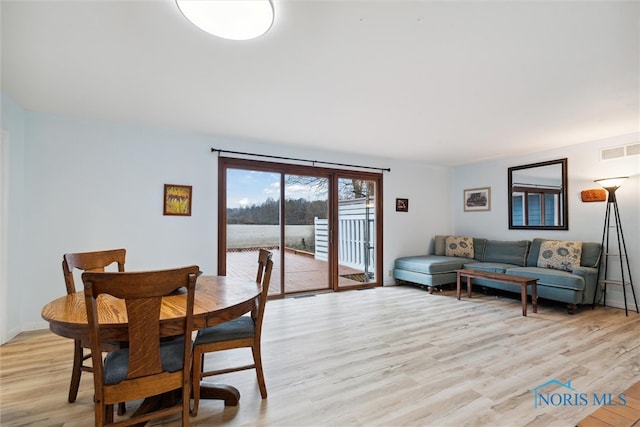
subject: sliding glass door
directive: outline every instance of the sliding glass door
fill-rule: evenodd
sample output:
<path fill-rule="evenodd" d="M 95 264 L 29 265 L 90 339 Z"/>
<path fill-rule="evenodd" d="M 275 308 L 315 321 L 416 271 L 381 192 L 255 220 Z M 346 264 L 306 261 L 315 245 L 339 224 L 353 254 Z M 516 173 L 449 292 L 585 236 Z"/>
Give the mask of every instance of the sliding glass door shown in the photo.
<path fill-rule="evenodd" d="M 330 169 L 226 158 L 219 159 L 219 220 L 218 265 L 219 273 L 237 277 L 255 278 L 258 248 L 266 248 L 273 252 L 274 265 L 269 294 L 274 296 L 380 285 L 377 261 L 381 255 L 379 212 L 381 175 L 357 173 Z"/>
<path fill-rule="evenodd" d="M 330 288 L 329 247 L 327 239 L 328 233 L 329 198 L 329 178 L 321 176 L 284 174 L 284 249 L 284 293 L 305 292 L 317 290 L 326 290 Z"/>
<path fill-rule="evenodd" d="M 366 179 L 356 176 L 338 178 L 338 245 L 337 243 L 339 278 L 338 287 L 347 287 L 376 282 L 376 228 L 376 181 Z"/>
<path fill-rule="evenodd" d="M 226 209 L 225 234 L 226 240 L 226 275 L 255 279 L 257 272 L 258 248 L 264 248 L 273 252 L 274 266 L 279 266 L 280 248 L 280 174 L 272 172 L 229 168 L 226 172 L 226 180 L 227 184 L 225 205 Z M 274 267 L 271 278 L 270 294 L 279 294 L 279 269 Z"/>

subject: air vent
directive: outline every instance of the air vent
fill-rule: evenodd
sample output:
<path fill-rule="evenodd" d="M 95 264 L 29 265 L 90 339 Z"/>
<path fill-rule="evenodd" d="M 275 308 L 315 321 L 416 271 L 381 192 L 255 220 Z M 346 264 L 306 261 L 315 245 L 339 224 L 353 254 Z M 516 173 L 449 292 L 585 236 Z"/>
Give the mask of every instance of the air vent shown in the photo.
<path fill-rule="evenodd" d="M 601 150 L 600 155 L 601 160 L 608 160 L 630 156 L 636 155 L 640 154 L 640 142 L 629 144 L 629 145 L 610 148 L 604 149 Z"/>
<path fill-rule="evenodd" d="M 640 143 L 634 143 L 636 144 L 632 144 L 625 147 L 626 149 L 626 155 L 628 156 L 635 155 L 639 155 L 640 153 Z"/>

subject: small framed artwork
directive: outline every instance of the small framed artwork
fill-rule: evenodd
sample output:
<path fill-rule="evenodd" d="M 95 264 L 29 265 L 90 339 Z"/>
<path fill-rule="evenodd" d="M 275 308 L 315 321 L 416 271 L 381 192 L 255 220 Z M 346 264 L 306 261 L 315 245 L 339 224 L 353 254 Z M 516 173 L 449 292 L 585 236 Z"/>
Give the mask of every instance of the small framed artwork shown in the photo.
<path fill-rule="evenodd" d="M 485 188 L 464 189 L 464 211 L 489 211 L 491 202 L 490 197 L 490 187 L 483 187 Z"/>
<path fill-rule="evenodd" d="M 405 198 L 396 198 L 396 211 L 399 212 L 408 212 L 408 206 L 409 200 Z"/>
<path fill-rule="evenodd" d="M 164 184 L 164 208 L 163 215 L 191 216 L 192 196 L 192 186 L 169 184 Z"/>

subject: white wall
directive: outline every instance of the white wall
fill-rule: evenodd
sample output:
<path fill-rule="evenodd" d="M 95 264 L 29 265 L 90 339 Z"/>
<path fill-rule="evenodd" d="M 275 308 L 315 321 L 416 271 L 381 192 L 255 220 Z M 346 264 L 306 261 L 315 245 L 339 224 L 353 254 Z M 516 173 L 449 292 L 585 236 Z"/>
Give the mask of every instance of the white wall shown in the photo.
<path fill-rule="evenodd" d="M 43 305 L 65 293 L 60 263 L 63 253 L 122 247 L 127 248 L 127 270 L 160 268 L 195 263 L 206 273 L 214 274 L 217 270 L 217 155 L 210 152 L 210 147 L 291 157 L 291 147 L 263 142 L 214 137 L 191 133 L 111 123 L 22 111 L 25 133 L 21 144 L 24 160 L 16 162 L 16 181 L 24 180 L 23 188 L 19 188 L 22 208 L 10 217 L 10 222 L 24 224 L 23 231 L 8 243 L 11 258 L 9 286 L 13 308 L 10 338 L 18 331 L 48 327 L 39 315 Z M 426 250 L 429 239 L 434 233 L 453 231 L 449 213 L 450 174 L 447 169 L 408 162 L 295 148 L 295 157 L 389 168 L 391 172 L 384 172 L 384 207 L 385 258 L 383 262 L 384 280 L 391 281 L 387 273 L 396 257 Z M 163 187 L 165 183 L 193 185 L 193 208 L 191 217 L 162 216 Z M 410 198 L 409 213 L 395 213 L 395 197 Z M 435 189 L 431 182 L 441 183 Z"/>
<path fill-rule="evenodd" d="M 3 196 L 2 222 L 6 228 L 2 234 L 0 243 L 3 248 L 3 259 L 0 286 L 0 342 L 5 342 L 22 330 L 22 323 L 21 302 L 25 294 L 20 284 L 24 283 L 23 276 L 23 259 L 24 201 L 24 142 L 25 136 L 24 111 L 9 98 L 0 93 L 1 116 L 0 127 L 3 134 L 3 161 L 1 165 L 2 169 L 3 191 L 8 190 Z"/>
<path fill-rule="evenodd" d="M 8 242 L 9 226 L 8 222 L 9 204 L 9 185 L 10 179 L 9 172 L 10 141 L 10 137 L 8 132 L 0 128 L 0 343 L 6 340 L 8 325 L 8 320 L 7 316 L 9 308 L 8 297 Z"/>
<path fill-rule="evenodd" d="M 606 202 L 583 203 L 580 198 L 580 192 L 587 189 L 602 188 L 594 180 L 599 178 L 626 176 L 631 176 L 616 193 L 637 297 L 640 298 L 640 216 L 639 212 L 640 196 L 639 184 L 640 174 L 640 157 L 636 155 L 619 159 L 599 161 L 600 149 L 633 143 L 639 140 L 639 134 L 631 134 L 608 139 L 589 142 L 573 146 L 522 156 L 502 159 L 494 161 L 455 167 L 453 187 L 454 203 L 453 209 L 456 233 L 503 240 L 530 239 L 537 237 L 562 240 L 576 240 L 601 242 L 603 230 Z M 509 230 L 507 205 L 508 185 L 507 171 L 508 167 L 556 159 L 568 157 L 569 230 L 563 231 L 533 230 Z M 464 212 L 463 207 L 463 189 L 491 186 L 491 212 Z M 618 286 L 609 286 L 607 297 L 607 305 L 624 307 L 622 288 Z M 630 295 L 627 302 L 633 305 Z"/>
<path fill-rule="evenodd" d="M 431 252 L 433 236 L 437 234 L 447 234 L 453 232 L 453 222 L 451 212 L 451 182 L 452 176 L 450 168 L 416 163 L 397 161 L 390 161 L 390 166 L 392 170 L 385 182 L 384 206 L 385 224 L 385 242 L 384 251 L 386 268 L 384 272 L 389 280 L 389 272 L 393 267 L 393 262 L 397 257 L 424 254 Z M 408 212 L 395 212 L 395 198 L 409 198 Z"/>

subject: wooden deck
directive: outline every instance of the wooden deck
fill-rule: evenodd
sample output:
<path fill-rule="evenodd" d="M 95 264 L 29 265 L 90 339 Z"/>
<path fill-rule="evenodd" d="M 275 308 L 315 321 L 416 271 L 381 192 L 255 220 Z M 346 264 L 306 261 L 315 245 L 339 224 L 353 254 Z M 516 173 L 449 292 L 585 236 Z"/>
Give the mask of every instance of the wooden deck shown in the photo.
<path fill-rule="evenodd" d="M 330 291 L 327 261 L 316 260 L 312 255 L 297 251 L 286 250 L 285 254 L 286 272 L 285 294 L 316 291 Z M 247 250 L 227 252 L 227 275 L 233 277 L 243 277 L 255 279 L 258 250 Z M 277 249 L 270 249 L 273 253 L 274 266 L 272 274 L 269 295 L 275 295 L 281 293 L 279 288 L 281 281 L 281 251 Z M 364 271 L 344 266 L 339 266 L 339 287 L 363 286 L 364 282 L 351 279 L 348 275 L 362 275 Z"/>

